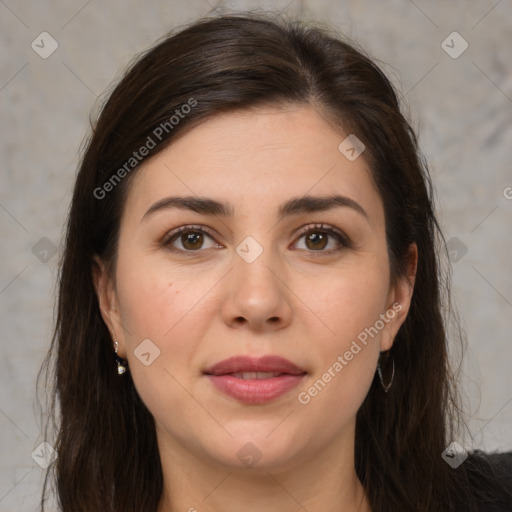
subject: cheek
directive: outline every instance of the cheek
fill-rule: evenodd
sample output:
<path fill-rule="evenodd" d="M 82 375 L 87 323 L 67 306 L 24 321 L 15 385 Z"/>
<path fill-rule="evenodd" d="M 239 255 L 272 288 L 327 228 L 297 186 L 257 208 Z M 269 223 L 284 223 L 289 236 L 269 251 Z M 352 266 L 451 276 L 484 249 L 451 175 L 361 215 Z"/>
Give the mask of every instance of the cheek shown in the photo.
<path fill-rule="evenodd" d="M 197 306 L 204 293 L 206 285 L 205 280 L 188 277 L 186 273 L 171 267 L 159 258 L 151 258 L 142 254 L 138 256 L 126 257 L 118 262 L 117 287 L 122 320 L 128 334 L 130 344 L 147 337 L 153 339 L 164 347 L 176 341 L 176 333 L 182 329 L 182 325 L 189 324 L 192 316 L 197 321 Z"/>
<path fill-rule="evenodd" d="M 197 303 L 204 292 L 201 280 L 190 282 L 185 287 L 184 278 L 179 278 L 179 272 L 171 274 L 163 265 L 144 265 L 142 261 L 138 263 L 133 259 L 118 262 L 118 292 L 121 316 L 125 334 L 126 350 L 130 373 L 138 393 L 148 409 L 156 419 L 175 429 L 181 428 L 182 419 L 180 415 L 172 415 L 169 411 L 180 410 L 184 415 L 187 408 L 192 407 L 190 396 L 186 391 L 191 374 L 192 362 L 204 329 L 207 323 L 198 312 Z M 130 267 L 138 271 L 128 271 Z"/>
<path fill-rule="evenodd" d="M 325 333 L 330 333 L 336 349 L 342 348 L 343 344 L 355 338 L 367 328 L 373 326 L 385 310 L 388 293 L 388 274 L 377 265 L 373 266 L 367 265 L 363 268 L 352 268 L 339 272 L 339 277 L 331 276 L 323 281 L 322 286 L 318 286 L 313 293 L 309 291 L 307 297 L 311 308 L 326 325 Z"/>
<path fill-rule="evenodd" d="M 209 271 L 201 274 L 170 266 L 164 258 L 150 258 L 133 248 L 131 252 L 125 248 L 122 258 L 118 260 L 117 275 L 117 288 L 121 317 L 125 335 L 126 355 L 134 381 L 141 395 L 148 395 L 148 399 L 166 381 L 179 396 L 180 389 L 177 382 L 187 383 L 197 375 L 197 356 L 201 342 L 205 337 L 211 322 L 211 291 L 219 281 L 219 276 Z M 137 356 L 141 354 L 141 341 L 149 339 L 157 348 L 147 347 L 159 355 L 146 367 Z M 167 400 L 172 397 L 169 393 Z"/>
<path fill-rule="evenodd" d="M 166 382 L 174 388 L 173 375 L 181 381 L 181 377 L 191 368 L 191 362 L 202 334 L 203 325 L 206 321 L 198 312 L 200 308 L 196 307 L 200 297 L 202 286 L 200 280 L 195 280 L 184 286 L 183 278 L 176 272 L 171 273 L 164 265 L 148 264 L 148 259 L 140 258 L 138 262 L 134 256 L 118 261 L 117 288 L 121 320 L 125 338 L 125 352 L 135 384 L 143 399 Z"/>
<path fill-rule="evenodd" d="M 179 318 L 183 304 L 179 301 L 180 295 L 173 281 L 164 275 L 151 270 L 144 269 L 139 266 L 137 272 L 129 273 L 123 273 L 122 268 L 118 274 L 118 288 L 120 311 L 123 324 L 126 328 L 128 339 L 128 344 L 132 345 L 145 338 L 161 341 L 168 330 L 172 328 L 174 316 Z"/>
<path fill-rule="evenodd" d="M 365 266 L 364 272 L 340 272 L 339 278 L 331 280 L 315 293 L 309 295 L 311 307 L 318 315 L 324 324 L 323 335 L 316 338 L 315 350 L 318 357 L 316 370 L 302 390 L 303 394 L 299 401 L 313 414 L 324 414 L 327 409 L 334 426 L 343 423 L 357 412 L 368 391 L 373 379 L 380 348 L 379 342 L 385 325 L 380 319 L 385 312 L 388 287 L 388 274 L 379 266 Z"/>

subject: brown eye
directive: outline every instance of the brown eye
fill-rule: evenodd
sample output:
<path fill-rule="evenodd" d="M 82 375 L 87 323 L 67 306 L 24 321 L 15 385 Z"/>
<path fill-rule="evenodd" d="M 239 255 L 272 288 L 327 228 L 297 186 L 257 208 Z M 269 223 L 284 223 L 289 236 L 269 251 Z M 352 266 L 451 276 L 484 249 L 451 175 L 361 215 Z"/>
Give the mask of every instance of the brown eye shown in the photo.
<path fill-rule="evenodd" d="M 172 232 L 163 240 L 162 245 L 175 252 L 180 252 L 184 253 L 189 252 L 198 252 L 202 250 L 217 246 L 211 235 L 206 232 L 203 228 L 195 228 L 188 226 L 184 226 Z M 208 240 L 211 240 L 210 245 L 204 246 Z"/>
<path fill-rule="evenodd" d="M 184 248 L 188 250 L 193 250 L 200 249 L 204 241 L 203 238 L 203 234 L 198 232 L 187 232 L 189 233 L 184 233 L 180 235 L 181 242 Z"/>
<path fill-rule="evenodd" d="M 344 235 L 333 227 L 329 226 L 320 225 L 318 226 L 309 226 L 305 228 L 299 236 L 298 240 L 304 239 L 304 247 L 296 247 L 311 252 L 330 253 L 351 247 L 350 240 Z"/>
<path fill-rule="evenodd" d="M 328 240 L 328 236 L 324 233 L 316 232 L 312 232 L 306 235 L 305 234 L 306 245 L 309 249 L 316 250 L 321 250 L 325 248 L 327 244 Z"/>

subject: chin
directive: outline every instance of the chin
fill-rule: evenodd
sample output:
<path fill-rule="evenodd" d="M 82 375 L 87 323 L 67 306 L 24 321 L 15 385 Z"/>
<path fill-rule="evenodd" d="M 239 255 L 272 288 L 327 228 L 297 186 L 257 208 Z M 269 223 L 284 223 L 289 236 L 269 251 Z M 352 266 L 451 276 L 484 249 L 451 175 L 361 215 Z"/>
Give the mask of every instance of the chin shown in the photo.
<path fill-rule="evenodd" d="M 278 433 L 276 428 L 282 418 L 272 423 L 272 427 L 268 429 L 268 422 L 264 422 L 264 426 L 249 425 L 245 422 L 245 427 L 240 423 L 237 427 L 238 432 L 234 433 L 232 429 L 226 428 L 233 436 L 227 440 L 225 435 L 212 445 L 212 438 L 208 439 L 209 446 L 203 446 L 202 453 L 208 452 L 211 458 L 221 465 L 235 469 L 249 469 L 256 472 L 261 471 L 284 471 L 297 465 L 304 457 L 304 453 L 300 454 L 300 449 L 293 440 L 295 436 L 291 434 L 289 427 Z"/>

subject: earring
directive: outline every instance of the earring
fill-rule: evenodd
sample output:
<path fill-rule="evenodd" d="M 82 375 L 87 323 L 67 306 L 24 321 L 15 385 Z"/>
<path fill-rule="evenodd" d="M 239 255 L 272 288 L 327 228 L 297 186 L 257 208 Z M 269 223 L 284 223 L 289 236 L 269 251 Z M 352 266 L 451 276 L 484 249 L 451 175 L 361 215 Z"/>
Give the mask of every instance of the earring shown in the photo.
<path fill-rule="evenodd" d="M 121 358 L 117 355 L 118 351 L 118 342 L 116 341 L 115 340 L 114 345 L 115 358 L 117 365 L 117 372 L 120 376 L 121 375 L 125 373 L 127 369 L 127 365 L 125 360 Z"/>
<path fill-rule="evenodd" d="M 392 373 L 390 381 L 387 385 L 385 384 L 384 384 L 381 367 L 380 364 L 380 360 L 379 358 L 377 369 L 380 381 L 384 391 L 386 393 L 388 392 L 393 382 L 395 370 L 394 359 L 392 359 Z"/>

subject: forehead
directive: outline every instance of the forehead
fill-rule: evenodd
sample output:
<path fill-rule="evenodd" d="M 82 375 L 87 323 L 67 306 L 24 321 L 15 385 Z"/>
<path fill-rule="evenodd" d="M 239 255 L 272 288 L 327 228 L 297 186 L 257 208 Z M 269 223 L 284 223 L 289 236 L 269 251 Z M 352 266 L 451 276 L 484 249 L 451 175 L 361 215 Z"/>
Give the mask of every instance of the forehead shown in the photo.
<path fill-rule="evenodd" d="M 132 181 L 127 200 L 129 204 L 128 212 L 140 212 L 162 197 L 179 194 L 215 197 L 242 207 L 257 204 L 270 206 L 275 203 L 275 209 L 290 196 L 341 193 L 356 200 L 376 219 L 383 214 L 381 201 L 369 169 L 363 157 L 350 161 L 339 149 L 339 145 L 348 135 L 328 121 L 310 106 L 290 106 L 285 108 L 267 107 L 256 110 L 239 111 L 217 115 L 195 127 L 143 164 Z"/>

